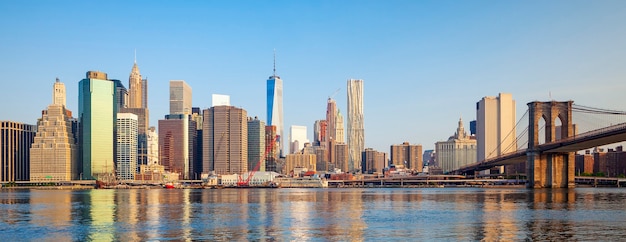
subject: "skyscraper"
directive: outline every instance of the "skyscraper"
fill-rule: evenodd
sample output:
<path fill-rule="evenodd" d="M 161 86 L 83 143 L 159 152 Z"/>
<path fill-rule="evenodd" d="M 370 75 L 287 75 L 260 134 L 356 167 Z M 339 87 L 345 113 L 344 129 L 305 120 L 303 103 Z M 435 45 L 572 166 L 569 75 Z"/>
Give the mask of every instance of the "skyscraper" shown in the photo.
<path fill-rule="evenodd" d="M 235 174 L 242 174 L 248 171 L 248 141 L 247 112 L 243 109 L 231 106 L 216 106 L 203 110 L 203 166 L 204 167 L 203 173 L 208 173 L 213 170 L 218 174 L 224 175 Z"/>
<path fill-rule="evenodd" d="M 29 179 L 30 167 L 30 155 L 29 148 L 33 142 L 37 127 L 33 125 L 10 121 L 0 121 L 0 182 L 25 181 Z"/>
<path fill-rule="evenodd" d="M 276 126 L 271 125 L 267 125 L 265 128 L 265 143 L 266 147 L 265 160 L 265 171 L 270 171 L 279 172 L 278 168 L 278 164 L 279 154 L 277 140 L 277 133 Z"/>
<path fill-rule="evenodd" d="M 515 125 L 516 119 L 516 113 L 515 102 L 510 93 L 500 93 L 498 97 L 485 97 L 478 102 L 476 106 L 477 110 L 476 116 L 477 162 L 517 150 Z M 499 172 L 504 174 L 504 168 L 500 167 Z"/>
<path fill-rule="evenodd" d="M 265 152 L 266 148 L 265 143 L 265 122 L 261 121 L 256 117 L 254 118 L 248 118 L 248 169 L 251 170 L 255 168 L 258 164 L 258 171 L 265 171 Z"/>
<path fill-rule="evenodd" d="M 114 173 L 115 156 L 114 155 L 114 129 L 116 121 L 117 109 L 116 101 L 115 83 L 107 79 L 106 73 L 94 71 L 90 71 L 86 73 L 86 78 L 79 82 L 79 130 L 81 147 L 82 175 L 83 179 L 98 179 L 99 176 L 110 175 Z"/>
<path fill-rule="evenodd" d="M 117 113 L 117 141 L 116 143 L 117 147 L 116 172 L 118 180 L 134 180 L 137 172 L 137 165 L 138 121 L 138 116 L 131 113 Z"/>
<path fill-rule="evenodd" d="M 42 111 L 42 116 L 38 121 L 37 133 L 30 149 L 30 181 L 67 181 L 80 178 L 77 172 L 78 164 L 78 147 L 73 133 L 71 111 L 67 110 L 65 106 L 66 102 L 65 85 L 57 79 L 53 86 L 53 103 L 48 106 L 47 110 Z"/>
<path fill-rule="evenodd" d="M 124 113 L 131 113 L 137 115 L 138 119 L 138 129 L 137 152 L 137 167 L 149 164 L 148 159 L 148 151 L 147 134 L 149 126 L 149 112 L 147 104 L 147 80 L 142 79 L 139 69 L 135 60 L 129 76 L 129 80 L 128 99 L 125 107 L 120 109 L 119 112 Z"/>
<path fill-rule="evenodd" d="M 344 119 L 339 109 L 337 109 L 337 114 L 335 120 L 335 133 L 334 137 L 337 142 L 340 143 L 345 143 L 345 136 Z"/>
<path fill-rule="evenodd" d="M 352 171 L 356 169 L 360 170 L 361 154 L 364 149 L 365 144 L 364 131 L 363 92 L 363 80 L 349 79 L 347 82 L 347 108 L 348 106 L 347 142 L 349 153 L 349 161 L 348 168 Z"/>
<path fill-rule="evenodd" d="M 327 133 L 326 137 L 328 138 L 328 141 L 336 141 L 336 135 L 337 129 L 336 131 L 337 112 L 337 108 L 335 100 L 328 98 L 327 103 L 326 117 L 327 129 Z"/>
<path fill-rule="evenodd" d="M 144 108 L 143 97 L 144 99 L 143 92 L 143 87 L 144 87 L 141 75 L 135 59 L 129 78 L 129 88 L 128 92 L 129 99 L 127 103 L 127 107 L 132 108 Z"/>
<path fill-rule="evenodd" d="M 190 86 L 186 82 L 182 80 L 170 80 L 170 114 L 186 114 L 190 115 L 192 112 L 192 90 Z"/>
<path fill-rule="evenodd" d="M 290 153 L 292 154 L 300 152 L 304 147 L 305 143 L 308 143 L 309 141 L 307 137 L 307 128 L 306 126 L 302 126 L 292 125 L 290 128 L 290 134 L 289 138 L 290 148 Z"/>
<path fill-rule="evenodd" d="M 277 141 L 279 145 L 279 154 L 282 158 L 283 154 L 284 138 L 284 126 L 283 122 L 284 118 L 283 113 L 283 82 L 280 77 L 276 75 L 275 58 L 274 59 L 274 71 L 273 75 L 268 78 L 267 83 L 267 125 L 271 125 L 276 126 L 277 130 Z"/>
<path fill-rule="evenodd" d="M 384 168 L 387 167 L 387 153 L 377 151 L 371 148 L 366 148 L 362 153 L 362 173 L 367 174 L 382 173 Z"/>
<path fill-rule="evenodd" d="M 316 120 L 314 124 L 314 145 L 317 146 L 328 146 L 325 144 L 327 140 L 326 137 L 327 124 L 326 120 Z"/>
<path fill-rule="evenodd" d="M 159 158 L 160 164 L 164 166 L 165 170 L 170 172 L 179 174 L 179 179 L 194 179 L 198 175 L 194 174 L 193 164 L 195 152 L 194 149 L 194 139 L 196 135 L 196 125 L 194 121 L 190 119 L 189 115 L 183 114 L 171 114 L 165 116 L 165 120 L 158 120 Z"/>

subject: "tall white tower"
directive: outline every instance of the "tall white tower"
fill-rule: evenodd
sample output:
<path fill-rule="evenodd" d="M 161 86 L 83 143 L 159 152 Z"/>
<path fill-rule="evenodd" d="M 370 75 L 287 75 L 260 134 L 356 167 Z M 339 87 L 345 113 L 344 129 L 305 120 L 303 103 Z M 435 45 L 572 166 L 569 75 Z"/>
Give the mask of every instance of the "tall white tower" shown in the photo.
<path fill-rule="evenodd" d="M 498 97 L 488 96 L 483 98 L 477 104 L 476 123 L 477 135 L 476 133 L 477 143 L 477 162 L 517 150 L 515 125 L 516 119 L 516 113 L 515 102 L 510 93 L 500 93 Z M 500 167 L 500 173 L 504 173 L 504 167 Z"/>
<path fill-rule="evenodd" d="M 51 104 L 62 105 L 64 108 L 66 105 L 66 89 L 64 83 L 60 82 L 59 78 L 56 78 L 56 80 L 53 86 L 53 103 Z"/>
<path fill-rule="evenodd" d="M 363 80 L 349 79 L 347 82 L 347 104 L 348 116 L 347 133 L 347 142 L 349 155 L 348 160 L 349 162 L 348 167 L 350 171 L 360 170 L 361 158 L 361 153 L 364 149 L 364 116 L 363 107 L 364 109 L 363 100 Z"/>

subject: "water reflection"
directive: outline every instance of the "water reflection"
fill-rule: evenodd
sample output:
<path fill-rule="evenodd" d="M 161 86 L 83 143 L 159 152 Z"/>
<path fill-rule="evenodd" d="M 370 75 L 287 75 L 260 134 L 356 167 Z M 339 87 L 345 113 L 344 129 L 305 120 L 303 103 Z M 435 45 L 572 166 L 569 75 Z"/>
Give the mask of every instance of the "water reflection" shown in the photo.
<path fill-rule="evenodd" d="M 515 189 L 447 189 L 234 189 L 212 190 L 89 190 L 85 191 L 15 190 L 0 190 L 0 241 L 35 240 L 83 241 L 88 240 L 116 241 L 159 240 L 226 240 L 230 241 L 253 240 L 287 240 L 296 241 L 319 240 L 329 241 L 346 240 L 395 240 L 416 239 L 509 241 L 514 240 L 590 240 L 594 239 L 619 240 L 626 235 L 626 189 L 553 189 L 537 190 Z"/>

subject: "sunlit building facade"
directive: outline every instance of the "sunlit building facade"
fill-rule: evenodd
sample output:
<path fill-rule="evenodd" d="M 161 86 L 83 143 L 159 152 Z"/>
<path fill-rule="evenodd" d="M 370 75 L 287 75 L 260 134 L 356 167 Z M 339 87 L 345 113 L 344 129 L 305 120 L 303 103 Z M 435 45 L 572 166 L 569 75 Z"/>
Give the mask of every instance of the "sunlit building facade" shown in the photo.
<path fill-rule="evenodd" d="M 390 163 L 399 166 L 403 166 L 408 169 L 412 170 L 416 172 L 423 172 L 422 145 L 413 145 L 408 142 L 404 142 L 403 144 L 395 145 L 391 145 L 390 150 L 391 157 L 390 159 Z"/>
<path fill-rule="evenodd" d="M 347 81 L 347 107 L 348 112 L 347 137 L 347 143 L 349 152 L 348 165 L 348 169 L 351 171 L 356 170 L 360 170 L 361 154 L 364 149 L 365 143 L 363 101 L 363 80 L 351 79 Z"/>
<path fill-rule="evenodd" d="M 117 138 L 116 144 L 117 148 L 116 170 L 117 180 L 134 180 L 135 175 L 138 171 L 137 157 L 138 129 L 138 116 L 131 113 L 117 113 L 117 133 L 116 131 Z"/>
<path fill-rule="evenodd" d="M 284 136 L 284 132 L 283 99 L 283 81 L 274 73 L 267 81 L 267 125 L 271 125 L 276 126 L 276 131 L 278 147 L 279 156 L 283 157 Z"/>
<path fill-rule="evenodd" d="M 476 116 L 477 162 L 504 154 L 517 151 L 516 138 L 517 134 L 515 129 L 516 117 L 516 106 L 511 94 L 507 93 L 501 93 L 496 97 L 484 97 L 476 104 Z M 499 173 L 504 173 L 504 167 L 500 167 L 498 170 Z"/>
<path fill-rule="evenodd" d="M 203 135 L 202 139 L 203 149 L 203 158 L 202 163 L 204 168 L 202 173 L 208 173 L 212 170 L 221 175 L 236 174 L 241 174 L 248 171 L 248 129 L 247 112 L 243 109 L 231 106 L 217 106 L 203 110 Z"/>
<path fill-rule="evenodd" d="M 182 80 L 170 80 L 170 114 L 184 114 L 191 115 L 192 111 L 192 90 L 190 86 L 186 82 Z"/>
<path fill-rule="evenodd" d="M 110 176 L 114 174 L 115 161 L 114 142 L 114 129 L 116 121 L 117 109 L 116 101 L 115 83 L 107 79 L 106 73 L 94 71 L 88 71 L 85 78 L 79 82 L 79 129 L 82 166 L 82 179 L 98 179 L 99 176 Z"/>
<path fill-rule="evenodd" d="M 30 181 L 68 181 L 81 178 L 77 172 L 78 168 L 78 149 L 77 142 L 74 137 L 74 131 L 72 127 L 72 112 L 66 109 L 66 96 L 65 85 L 57 79 L 53 86 L 53 102 L 47 109 L 42 111 L 42 117 L 38 120 L 37 131 L 34 141 L 30 149 Z"/>
<path fill-rule="evenodd" d="M 447 141 L 441 141 L 435 143 L 436 148 L 435 152 L 437 163 L 444 173 L 447 173 L 451 171 L 456 170 L 462 167 L 476 162 L 477 142 L 474 136 L 469 136 L 464 129 L 462 119 L 459 119 L 457 130 L 453 136 L 449 137 Z"/>

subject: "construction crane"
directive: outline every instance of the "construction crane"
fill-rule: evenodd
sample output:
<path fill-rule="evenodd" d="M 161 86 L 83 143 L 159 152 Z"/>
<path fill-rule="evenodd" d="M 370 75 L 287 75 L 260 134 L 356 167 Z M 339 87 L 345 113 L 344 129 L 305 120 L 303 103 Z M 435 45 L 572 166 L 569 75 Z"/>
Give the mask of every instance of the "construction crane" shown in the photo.
<path fill-rule="evenodd" d="M 252 171 L 248 172 L 248 175 L 245 181 L 241 175 L 238 178 L 237 186 L 240 187 L 249 187 L 249 183 L 251 179 L 258 170 L 259 170 L 261 163 L 265 158 L 272 148 L 276 142 L 277 137 L 275 136 L 272 142 L 268 145 L 266 145 L 266 148 L 264 153 L 256 164 Z"/>
<path fill-rule="evenodd" d="M 335 95 L 339 92 L 341 88 L 339 88 L 329 96 L 329 99 L 333 99 Z"/>

